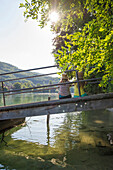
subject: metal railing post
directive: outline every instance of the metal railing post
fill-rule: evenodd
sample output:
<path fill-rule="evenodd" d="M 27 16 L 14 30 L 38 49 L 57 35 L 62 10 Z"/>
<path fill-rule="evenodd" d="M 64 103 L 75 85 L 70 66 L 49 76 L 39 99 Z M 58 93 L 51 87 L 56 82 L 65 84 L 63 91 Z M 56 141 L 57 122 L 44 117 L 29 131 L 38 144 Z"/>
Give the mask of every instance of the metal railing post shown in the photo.
<path fill-rule="evenodd" d="M 81 94 L 79 81 L 78 75 L 78 71 L 76 71 L 76 75 L 78 88 L 79 95 L 81 98 Z"/>
<path fill-rule="evenodd" d="M 6 106 L 5 97 L 5 96 L 4 92 L 3 93 L 3 102 L 4 106 Z M 2 80 L 2 82 L 2 91 L 5 91 L 4 90 L 4 84 Z"/>
<path fill-rule="evenodd" d="M 47 126 L 49 126 L 50 115 L 48 111 L 47 118 Z M 50 95 L 48 98 L 48 101 L 50 101 Z"/>

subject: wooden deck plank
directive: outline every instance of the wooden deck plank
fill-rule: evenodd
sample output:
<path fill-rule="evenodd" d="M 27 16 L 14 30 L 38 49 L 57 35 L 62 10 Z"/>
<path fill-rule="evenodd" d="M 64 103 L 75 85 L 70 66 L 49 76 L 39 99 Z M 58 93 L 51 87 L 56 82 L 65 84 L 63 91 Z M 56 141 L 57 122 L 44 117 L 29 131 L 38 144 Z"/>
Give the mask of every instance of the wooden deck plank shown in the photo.
<path fill-rule="evenodd" d="M 92 110 L 101 109 L 112 108 L 113 106 L 113 93 L 108 93 L 104 94 L 101 94 L 88 96 L 76 98 L 72 98 L 66 99 L 57 100 L 38 102 L 26 104 L 14 105 L 10 106 L 0 107 L 0 120 L 12 119 L 28 117 L 42 115 L 47 115 L 48 113 L 52 114 L 69 112 L 82 111 Z"/>

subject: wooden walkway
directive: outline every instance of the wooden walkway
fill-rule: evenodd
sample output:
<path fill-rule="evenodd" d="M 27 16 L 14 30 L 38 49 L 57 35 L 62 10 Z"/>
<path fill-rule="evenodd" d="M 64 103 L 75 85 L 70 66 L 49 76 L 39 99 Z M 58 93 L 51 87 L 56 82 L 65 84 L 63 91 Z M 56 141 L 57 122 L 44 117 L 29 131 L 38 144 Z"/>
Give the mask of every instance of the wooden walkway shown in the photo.
<path fill-rule="evenodd" d="M 38 102 L 26 104 L 13 105 L 9 106 L 0 107 L 0 120 L 14 119 L 28 117 L 35 116 L 52 114 L 63 113 L 81 111 L 95 110 L 100 109 L 113 108 L 113 93 L 107 93 L 105 94 L 100 94 L 83 97 L 57 100 L 48 101 Z"/>

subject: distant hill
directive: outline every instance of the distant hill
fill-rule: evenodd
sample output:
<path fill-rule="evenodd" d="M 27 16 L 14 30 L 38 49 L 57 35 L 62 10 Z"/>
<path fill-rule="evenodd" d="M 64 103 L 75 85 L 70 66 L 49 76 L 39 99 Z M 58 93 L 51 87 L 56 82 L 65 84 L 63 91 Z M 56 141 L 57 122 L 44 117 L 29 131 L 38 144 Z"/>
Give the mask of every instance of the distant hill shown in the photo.
<path fill-rule="evenodd" d="M 38 77 L 25 79 L 14 81 L 12 81 L 6 82 L 6 85 L 11 85 L 15 82 L 20 82 L 24 83 L 25 82 L 29 82 L 34 86 L 36 86 L 38 84 L 43 85 L 45 84 L 49 84 L 51 80 L 52 84 L 58 83 L 59 79 L 57 77 L 45 76 L 43 77 Z M 22 72 L 18 73 L 11 74 L 0 76 L 0 80 L 12 79 L 26 77 L 38 75 L 40 75 L 40 73 L 33 72 L 29 72 L 21 73 Z M 8 72 L 12 72 L 22 70 L 10 64 L 4 62 L 0 62 L 0 74 L 6 73 Z"/>

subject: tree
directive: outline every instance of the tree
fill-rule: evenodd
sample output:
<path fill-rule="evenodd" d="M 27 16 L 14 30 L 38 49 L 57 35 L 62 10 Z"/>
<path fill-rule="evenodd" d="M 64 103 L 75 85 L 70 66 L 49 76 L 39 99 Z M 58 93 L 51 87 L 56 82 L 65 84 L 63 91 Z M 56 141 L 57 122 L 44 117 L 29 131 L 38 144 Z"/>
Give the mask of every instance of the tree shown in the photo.
<path fill-rule="evenodd" d="M 24 85 L 23 83 L 22 88 L 31 88 L 32 86 L 31 82 L 29 81 L 25 82 L 24 81 Z"/>
<path fill-rule="evenodd" d="M 20 82 L 15 82 L 13 85 L 14 89 L 21 89 L 21 85 L 22 86 Z"/>
<path fill-rule="evenodd" d="M 24 7 L 25 8 L 24 15 L 26 19 L 31 18 L 37 20 L 39 22 L 39 26 L 43 27 L 42 28 L 46 25 L 49 20 L 49 17 L 52 11 L 57 11 L 59 13 L 60 17 L 60 22 L 58 22 L 57 25 L 61 25 L 62 22 L 62 30 L 66 29 L 68 25 L 73 24 L 73 19 L 75 19 L 78 15 L 82 14 L 81 12 L 81 8 L 83 4 L 84 0 L 69 0 L 71 1 L 63 0 L 30 0 L 31 1 L 25 0 L 25 3 L 20 3 L 20 7 Z M 76 17 L 71 18 L 71 14 L 72 16 L 74 12 L 75 16 Z M 56 25 L 54 22 L 53 24 L 55 29 Z M 67 24 L 64 23 L 66 22 Z"/>
<path fill-rule="evenodd" d="M 68 62 L 71 67 L 76 66 L 77 66 L 79 71 L 80 70 L 85 70 L 85 76 L 89 76 L 88 75 L 101 73 L 102 75 L 102 80 L 100 85 L 103 86 L 107 86 L 109 79 L 113 79 L 113 26 L 113 2 L 110 0 L 94 0 L 96 1 L 91 0 L 91 1 L 87 0 L 86 7 L 95 17 L 94 19 L 90 21 L 86 24 L 85 25 L 82 30 L 74 33 L 70 35 L 67 35 L 68 42 L 69 43 L 65 42 L 67 48 L 63 48 L 60 52 L 59 63 L 61 67 L 65 70 L 66 67 L 68 67 Z M 74 45 L 78 47 L 76 51 L 72 51 L 72 48 Z"/>
<path fill-rule="evenodd" d="M 84 70 L 85 72 L 85 77 L 92 74 L 94 75 L 101 74 L 102 76 L 101 86 L 107 86 L 109 79 L 113 79 L 113 20 L 113 4 L 112 0 L 73 0 L 69 1 L 65 0 L 41 0 L 43 1 L 37 0 L 31 0 L 31 4 L 26 0 L 25 0 L 25 4 L 20 4 L 20 7 L 25 7 L 26 10 L 23 15 L 27 18 L 31 17 L 32 19 L 36 19 L 41 27 L 44 27 L 47 23 L 49 19 L 49 15 L 52 10 L 53 9 L 57 10 L 60 15 L 60 21 L 51 25 L 52 31 L 56 32 L 59 36 L 57 35 L 55 42 L 56 49 L 54 50 L 55 54 L 56 61 L 59 65 L 59 68 L 63 71 L 73 68 L 76 66 L 79 71 Z M 83 22 L 85 16 L 87 16 L 85 22 Z M 38 18 L 40 12 L 41 16 L 41 19 Z M 59 38 L 61 38 L 59 44 Z M 62 36 L 63 30 L 64 34 Z"/>

